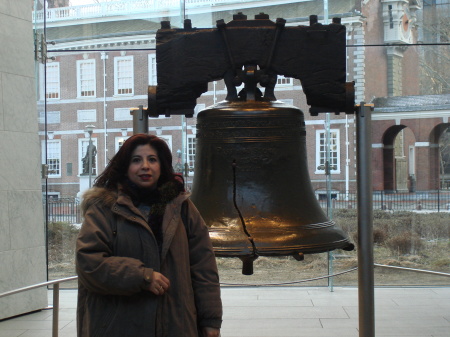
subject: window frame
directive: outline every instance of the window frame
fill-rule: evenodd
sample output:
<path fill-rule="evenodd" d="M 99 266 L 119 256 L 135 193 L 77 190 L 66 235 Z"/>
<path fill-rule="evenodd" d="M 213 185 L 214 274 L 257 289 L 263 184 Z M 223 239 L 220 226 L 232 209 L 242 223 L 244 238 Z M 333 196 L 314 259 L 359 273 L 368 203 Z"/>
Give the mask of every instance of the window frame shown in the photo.
<path fill-rule="evenodd" d="M 194 134 L 188 134 L 187 137 L 186 146 L 187 156 L 186 154 L 189 171 L 189 175 L 193 175 L 195 167 L 196 147 L 196 135 Z"/>
<path fill-rule="evenodd" d="M 286 77 L 283 75 L 277 75 L 277 80 L 276 87 L 284 87 L 293 86 L 294 82 L 292 77 Z"/>
<path fill-rule="evenodd" d="M 61 178 L 62 164 L 61 143 L 61 139 L 54 139 L 52 140 L 43 140 L 41 144 L 42 150 L 42 164 L 47 165 L 48 170 L 47 171 L 47 178 Z M 53 164 L 49 164 L 49 160 L 57 160 L 58 164 L 58 168 L 56 172 L 53 172 Z M 52 151 L 51 144 L 56 144 L 55 151 Z"/>
<path fill-rule="evenodd" d="M 113 120 L 116 121 L 133 121 L 133 116 L 131 113 L 131 109 L 129 108 L 114 108 L 113 115 Z"/>
<path fill-rule="evenodd" d="M 52 111 L 47 111 L 47 120 L 46 120 L 45 111 L 39 111 L 39 124 L 45 124 L 46 121 L 47 123 L 48 124 L 60 124 L 61 122 L 61 112 L 56 110 Z"/>
<path fill-rule="evenodd" d="M 327 130 L 322 129 L 320 130 L 316 130 L 316 165 L 315 174 L 326 174 L 325 166 L 326 158 L 326 134 Z M 330 170 L 330 174 L 341 174 L 340 151 L 340 129 L 330 129 L 330 142 L 332 147 L 334 146 L 336 150 L 330 149 L 330 162 L 331 166 L 335 165 L 337 167 L 335 169 L 331 168 Z M 320 147 L 324 146 L 323 151 Z M 332 162 L 334 158 L 335 163 Z"/>
<path fill-rule="evenodd" d="M 77 70 L 77 98 L 81 99 L 90 98 L 95 98 L 97 94 L 96 91 L 96 64 L 95 59 L 87 59 L 83 60 L 77 60 L 76 68 Z M 82 69 L 83 65 L 90 65 L 92 68 L 92 76 L 90 79 L 89 76 L 90 74 L 87 75 L 87 80 L 82 78 L 83 74 Z M 89 82 L 93 90 L 83 90 L 83 81 Z M 81 94 L 85 91 L 89 92 L 93 91 L 92 95 L 85 95 Z"/>
<path fill-rule="evenodd" d="M 61 99 L 61 89 L 60 66 L 60 62 L 50 62 L 46 64 L 45 72 L 46 70 L 44 97 L 48 100 L 57 100 Z M 54 88 L 54 92 L 51 92 L 50 88 Z M 55 97 L 48 97 L 50 96 L 55 95 Z"/>
<path fill-rule="evenodd" d="M 96 109 L 81 109 L 77 110 L 77 122 L 80 123 L 93 123 L 97 122 L 97 113 Z M 94 117 L 92 118 L 84 118 L 86 119 L 80 118 L 83 116 L 87 116 L 91 115 Z"/>
<path fill-rule="evenodd" d="M 154 53 L 150 53 L 152 54 L 148 54 L 148 85 L 155 86 L 157 85 L 157 77 L 156 58 L 156 54 Z"/>
<path fill-rule="evenodd" d="M 115 151 L 114 155 L 118 152 L 120 148 L 127 139 L 131 137 L 129 136 L 116 136 L 115 139 L 114 143 L 115 145 Z"/>
<path fill-rule="evenodd" d="M 133 56 L 118 56 L 114 58 L 114 96 L 133 96 L 135 91 L 134 90 L 134 60 Z M 121 61 L 125 61 L 129 62 L 130 74 L 129 76 L 120 76 L 120 72 L 124 72 L 127 70 L 121 69 Z M 127 79 L 130 83 L 130 88 L 121 88 L 121 81 Z M 130 90 L 130 92 L 121 93 L 120 90 Z"/>

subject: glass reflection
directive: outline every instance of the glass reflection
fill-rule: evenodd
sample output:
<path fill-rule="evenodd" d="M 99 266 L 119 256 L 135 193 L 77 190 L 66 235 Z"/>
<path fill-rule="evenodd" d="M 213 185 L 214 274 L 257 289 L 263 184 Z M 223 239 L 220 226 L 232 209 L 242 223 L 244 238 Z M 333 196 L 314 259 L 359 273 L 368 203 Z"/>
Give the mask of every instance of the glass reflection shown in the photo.
<path fill-rule="evenodd" d="M 328 18 L 339 17 L 347 30 L 347 81 L 355 81 L 356 101 L 374 103 L 373 154 L 375 257 L 377 263 L 449 272 L 449 234 L 448 213 L 450 202 L 450 152 L 449 148 L 450 64 L 450 1 L 393 1 L 361 2 L 329 1 Z M 279 17 L 287 19 L 287 25 L 309 25 L 309 14 L 319 14 L 319 21 L 324 22 L 324 3 L 320 1 L 246 1 L 237 3 L 225 0 L 183 1 L 72 1 L 56 1 L 36 2 L 34 14 L 37 40 L 44 34 L 47 42 L 48 58 L 37 63 L 39 73 L 38 90 L 39 127 L 42 143 L 42 162 L 47 165 L 47 179 L 43 180 L 43 190 L 48 211 L 49 233 L 60 224 L 68 241 L 81 221 L 77 212 L 83 185 L 83 163 L 89 139 L 84 132 L 86 126 L 92 124 L 96 126 L 91 138 L 97 149 L 94 176 L 104 168 L 126 138 L 132 134 L 132 118 L 130 109 L 147 105 L 147 87 L 157 84 L 156 43 L 155 35 L 162 21 L 170 21 L 172 28 L 182 27 L 183 18 L 191 19 L 193 27 L 213 29 L 220 18 L 231 22 L 234 14 L 241 12 L 251 19 L 261 12 L 268 13 L 272 21 Z M 298 107 L 305 112 L 307 132 L 309 174 L 318 200 L 325 209 L 331 202 L 334 220 L 357 240 L 356 221 L 355 121 L 352 115 L 331 115 L 329 145 L 325 136 L 325 115 L 310 116 L 300 80 L 279 76 L 275 93 L 277 99 Z M 189 187 L 194 174 L 196 118 L 162 117 L 149 120 L 149 131 L 165 139 L 172 150 L 177 171 L 184 173 Z M 326 257 L 308 255 L 305 262 L 298 262 L 288 258 L 260 259 L 255 262 L 255 271 L 279 268 L 280 274 L 295 279 L 327 274 Z M 376 284 L 448 284 L 447 279 L 434 276 L 412 277 L 406 272 L 377 269 Z M 196 112 L 225 99 L 226 87 L 222 80 L 209 83 L 208 91 L 197 100 Z M 73 275 L 69 251 L 67 262 L 49 261 L 51 278 Z M 356 254 L 338 252 L 335 257 L 335 273 L 356 266 Z M 220 260 L 224 282 L 239 277 L 240 261 Z M 327 188 L 325 144 L 331 148 L 331 187 Z M 335 284 L 355 284 L 356 273 L 335 278 Z M 62 249 L 59 243 L 49 244 L 49 249 Z M 245 278 L 236 282 L 253 282 Z"/>

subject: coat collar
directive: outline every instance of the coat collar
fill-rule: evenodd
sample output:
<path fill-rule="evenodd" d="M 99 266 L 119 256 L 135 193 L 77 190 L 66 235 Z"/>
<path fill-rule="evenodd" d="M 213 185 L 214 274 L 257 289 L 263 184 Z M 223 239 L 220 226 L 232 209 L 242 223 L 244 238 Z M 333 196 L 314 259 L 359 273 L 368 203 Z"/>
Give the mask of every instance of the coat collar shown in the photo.
<path fill-rule="evenodd" d="M 146 219 L 144 219 L 141 213 L 133 203 L 130 197 L 120 188 L 116 191 L 112 191 L 108 189 L 100 187 L 93 187 L 83 194 L 83 200 L 81 206 L 83 216 L 89 207 L 95 204 L 99 204 L 110 209 L 114 212 L 120 214 L 125 217 L 141 224 L 150 230 L 146 223 Z M 174 236 L 180 223 L 182 226 L 181 209 L 182 205 L 189 197 L 191 193 L 181 192 L 176 198 L 167 203 L 164 214 L 162 223 L 163 237 L 163 244 L 161 254 L 161 260 L 163 261 L 168 251 Z"/>

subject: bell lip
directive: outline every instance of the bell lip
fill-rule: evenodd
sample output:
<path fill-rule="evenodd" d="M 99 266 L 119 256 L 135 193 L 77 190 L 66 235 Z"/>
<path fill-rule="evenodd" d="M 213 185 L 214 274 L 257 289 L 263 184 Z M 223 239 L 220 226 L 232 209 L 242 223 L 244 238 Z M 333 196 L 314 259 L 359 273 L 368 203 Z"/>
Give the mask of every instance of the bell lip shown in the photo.
<path fill-rule="evenodd" d="M 284 227 L 278 231 L 285 234 L 287 229 L 289 229 L 296 233 L 299 230 L 319 230 L 332 229 L 332 227 L 336 227 L 332 230 L 341 230 L 337 225 L 334 220 L 326 220 L 321 222 L 301 224 L 296 224 L 294 220 L 289 222 L 293 223 L 289 226 L 282 226 Z M 231 231 L 227 225 L 219 225 L 215 226 L 214 224 L 208 224 L 211 222 L 220 224 L 222 222 L 215 220 L 211 221 L 207 221 L 207 224 L 209 231 L 211 237 L 216 234 L 219 235 L 222 233 Z M 273 233 L 274 229 L 271 227 L 262 227 L 264 228 L 259 227 L 258 229 L 255 229 L 255 233 L 261 234 L 265 231 L 260 229 L 265 229 L 270 228 L 269 232 Z M 252 221 L 256 222 L 260 221 L 260 218 L 257 218 Z M 281 220 L 280 223 L 284 223 Z"/>
<path fill-rule="evenodd" d="M 322 253 L 338 249 L 342 249 L 348 251 L 354 250 L 354 245 L 347 239 L 341 239 L 343 240 L 335 241 L 330 243 L 312 244 L 298 245 L 286 247 L 287 246 L 279 247 L 264 247 L 260 248 L 256 247 L 256 254 L 259 256 L 287 256 L 301 253 L 306 254 L 311 254 Z M 216 257 L 237 257 L 251 255 L 253 254 L 251 248 L 237 247 L 214 247 L 213 249 Z"/>

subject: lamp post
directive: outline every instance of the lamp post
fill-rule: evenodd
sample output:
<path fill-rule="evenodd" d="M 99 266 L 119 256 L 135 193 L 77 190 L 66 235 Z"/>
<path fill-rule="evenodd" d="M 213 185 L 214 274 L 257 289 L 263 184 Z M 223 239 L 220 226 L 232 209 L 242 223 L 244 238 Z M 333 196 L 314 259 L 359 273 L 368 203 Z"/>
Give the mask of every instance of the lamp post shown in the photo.
<path fill-rule="evenodd" d="M 92 134 L 95 127 L 94 125 L 87 125 L 85 128 L 85 132 L 87 132 L 89 136 L 88 153 L 88 163 L 89 181 L 89 188 L 93 187 L 92 186 Z"/>

